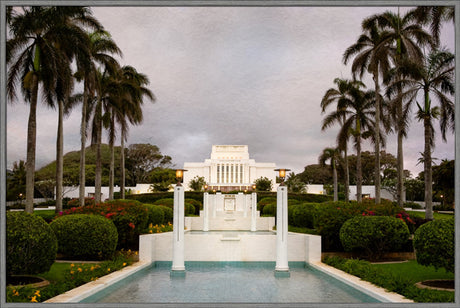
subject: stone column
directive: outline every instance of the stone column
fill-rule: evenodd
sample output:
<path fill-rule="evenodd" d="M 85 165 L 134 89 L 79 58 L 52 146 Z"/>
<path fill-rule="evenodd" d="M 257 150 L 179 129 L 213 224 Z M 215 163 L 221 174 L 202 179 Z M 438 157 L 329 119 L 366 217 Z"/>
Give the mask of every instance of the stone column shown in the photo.
<path fill-rule="evenodd" d="M 243 201 L 244 199 L 243 203 L 244 201 L 243 206 L 243 215 L 246 219 L 247 215 L 247 208 L 248 210 L 247 202 L 248 204 L 247 200 L 248 196 L 249 195 L 243 194 Z"/>
<path fill-rule="evenodd" d="M 203 203 L 203 231 L 208 231 L 209 229 L 209 193 L 205 192 L 204 194 Z"/>
<path fill-rule="evenodd" d="M 252 196 L 251 201 L 251 231 L 257 231 L 256 222 L 257 200 L 257 195 L 254 191 L 251 195 Z"/>
<path fill-rule="evenodd" d="M 172 263 L 171 276 L 185 276 L 184 253 L 184 187 L 177 185 L 174 189 L 174 201 L 173 224 L 173 258 Z"/>
<path fill-rule="evenodd" d="M 276 226 L 277 230 L 276 235 L 276 258 L 275 277 L 290 277 L 288 262 L 287 249 L 288 226 L 287 191 L 287 186 L 279 186 L 277 190 L 277 209 Z"/>

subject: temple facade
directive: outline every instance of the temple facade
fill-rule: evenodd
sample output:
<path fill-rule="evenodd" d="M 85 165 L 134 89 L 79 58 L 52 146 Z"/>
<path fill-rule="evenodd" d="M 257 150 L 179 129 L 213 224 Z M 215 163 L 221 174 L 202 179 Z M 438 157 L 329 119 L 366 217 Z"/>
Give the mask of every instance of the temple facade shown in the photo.
<path fill-rule="evenodd" d="M 240 191 L 251 191 L 255 181 L 261 177 L 265 177 L 271 180 L 273 185 L 271 190 L 275 190 L 276 176 L 276 163 L 259 163 L 249 157 L 248 145 L 213 145 L 210 157 L 203 162 L 184 162 L 184 169 L 188 170 L 184 174 L 184 186 L 186 190 L 190 190 L 189 185 L 190 181 L 197 176 L 204 178 L 210 191 L 219 191 L 226 192 L 239 190 Z"/>

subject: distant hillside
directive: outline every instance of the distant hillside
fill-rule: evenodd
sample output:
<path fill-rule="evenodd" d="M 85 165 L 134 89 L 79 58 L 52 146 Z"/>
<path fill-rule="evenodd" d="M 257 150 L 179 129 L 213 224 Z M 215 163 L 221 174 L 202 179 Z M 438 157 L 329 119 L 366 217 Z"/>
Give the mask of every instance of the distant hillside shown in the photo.
<path fill-rule="evenodd" d="M 70 183 L 74 185 L 79 185 L 80 159 L 80 151 L 73 151 L 65 154 L 64 157 L 64 182 Z M 94 186 L 96 163 L 96 149 L 90 146 L 86 148 L 86 186 Z M 103 143 L 101 147 L 102 163 L 102 185 L 107 187 L 109 180 L 110 156 L 109 146 Z M 35 172 L 37 181 L 51 179 L 55 179 L 56 167 L 56 162 L 54 161 Z M 118 181 L 121 175 L 120 160 L 120 151 L 121 147 L 117 146 L 115 148 L 115 185 L 121 185 Z M 129 180 L 127 177 L 126 181 L 128 184 Z"/>

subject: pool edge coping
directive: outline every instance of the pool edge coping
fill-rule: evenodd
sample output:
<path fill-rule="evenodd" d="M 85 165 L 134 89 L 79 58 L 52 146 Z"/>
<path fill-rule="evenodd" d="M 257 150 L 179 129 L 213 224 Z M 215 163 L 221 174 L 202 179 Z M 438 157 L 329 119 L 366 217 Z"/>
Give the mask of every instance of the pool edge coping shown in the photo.
<path fill-rule="evenodd" d="M 118 271 L 102 277 L 94 281 L 85 284 L 49 299 L 43 303 L 77 303 L 94 294 L 147 267 L 152 265 L 153 262 L 140 261 Z M 304 262 L 314 268 L 329 275 L 338 280 L 382 302 L 405 303 L 413 303 L 413 301 L 399 294 L 392 292 L 390 292 L 382 288 L 335 268 L 321 262 Z"/>

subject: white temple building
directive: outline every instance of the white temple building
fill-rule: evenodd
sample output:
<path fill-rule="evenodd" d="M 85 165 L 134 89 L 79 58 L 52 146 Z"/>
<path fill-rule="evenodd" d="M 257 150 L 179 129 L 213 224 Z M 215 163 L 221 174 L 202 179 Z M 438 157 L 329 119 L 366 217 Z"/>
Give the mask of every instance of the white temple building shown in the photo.
<path fill-rule="evenodd" d="M 272 190 L 276 189 L 276 163 L 259 163 L 249 157 L 248 145 L 213 145 L 210 157 L 203 162 L 184 162 L 184 169 L 188 170 L 184 174 L 183 184 L 186 190 L 190 190 L 189 185 L 190 181 L 197 176 L 204 178 L 208 186 L 208 190 L 213 190 L 225 192 L 238 190 L 241 191 L 246 190 L 251 191 L 255 181 L 261 177 L 265 177 L 271 180 L 273 185 Z"/>

